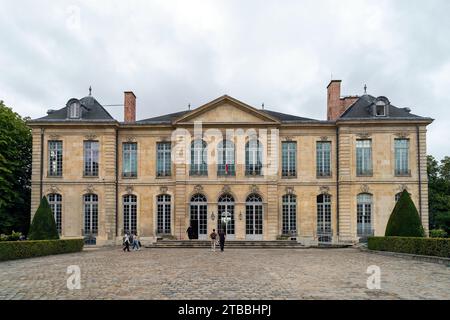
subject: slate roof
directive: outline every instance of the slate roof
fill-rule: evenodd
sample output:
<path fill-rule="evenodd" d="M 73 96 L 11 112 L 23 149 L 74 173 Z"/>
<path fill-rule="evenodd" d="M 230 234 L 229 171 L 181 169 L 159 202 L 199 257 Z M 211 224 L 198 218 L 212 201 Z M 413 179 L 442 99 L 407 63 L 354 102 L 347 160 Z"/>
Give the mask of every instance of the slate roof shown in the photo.
<path fill-rule="evenodd" d="M 265 109 L 259 109 L 259 111 L 266 114 L 279 120 L 283 123 L 302 122 L 319 122 L 319 120 L 312 119 L 286 114 Z M 137 121 L 136 124 L 169 124 L 176 119 L 190 112 L 189 109 L 185 111 L 177 112 L 155 117 Z"/>
<path fill-rule="evenodd" d="M 87 96 L 79 100 L 82 107 L 82 114 L 81 119 L 69 119 L 67 115 L 67 106 L 60 109 L 54 111 L 46 116 L 36 119 L 29 121 L 32 122 L 85 122 L 83 121 L 92 122 L 117 122 L 106 110 L 93 96 Z"/>
<path fill-rule="evenodd" d="M 372 112 L 372 107 L 377 100 L 377 98 L 367 94 L 362 96 L 343 113 L 338 120 L 356 120 L 360 119 L 365 120 L 369 119 L 386 120 L 424 120 L 432 118 L 423 117 L 413 114 L 406 108 L 399 108 L 389 103 L 389 110 L 387 116 L 375 116 Z"/>

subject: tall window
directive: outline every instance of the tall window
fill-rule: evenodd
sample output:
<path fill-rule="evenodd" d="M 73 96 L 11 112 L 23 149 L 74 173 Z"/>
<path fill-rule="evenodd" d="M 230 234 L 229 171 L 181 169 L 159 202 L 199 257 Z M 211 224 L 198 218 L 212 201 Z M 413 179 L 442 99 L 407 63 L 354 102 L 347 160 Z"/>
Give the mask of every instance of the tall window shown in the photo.
<path fill-rule="evenodd" d="M 84 175 L 87 176 L 98 176 L 99 170 L 99 142 L 97 141 L 84 141 Z"/>
<path fill-rule="evenodd" d="M 316 171 L 317 177 L 330 177 L 331 175 L 331 142 L 327 142 L 321 141 L 316 143 Z"/>
<path fill-rule="evenodd" d="M 296 196 L 288 194 L 282 197 L 282 233 L 285 235 L 294 235 L 297 233 L 296 218 Z"/>
<path fill-rule="evenodd" d="M 366 236 L 372 234 L 372 194 L 362 193 L 357 196 L 357 236 Z"/>
<path fill-rule="evenodd" d="M 202 194 L 196 194 L 192 196 L 190 203 L 190 225 L 192 228 L 192 234 L 191 236 L 195 239 L 207 239 L 207 222 L 208 218 L 207 198 Z"/>
<path fill-rule="evenodd" d="M 137 177 L 137 143 L 123 143 L 123 176 L 126 177 Z"/>
<path fill-rule="evenodd" d="M 222 140 L 218 146 L 218 168 L 217 175 L 235 175 L 235 156 L 234 145 L 232 141 L 226 140 Z"/>
<path fill-rule="evenodd" d="M 59 234 L 61 234 L 62 230 L 62 196 L 59 194 L 52 193 L 54 194 L 49 194 L 47 197 L 50 207 L 54 216 L 56 227 Z"/>
<path fill-rule="evenodd" d="M 317 196 L 317 231 L 319 242 L 330 242 L 332 234 L 331 221 L 331 197 L 326 194 L 321 194 Z"/>
<path fill-rule="evenodd" d="M 282 176 L 285 177 L 292 177 L 296 176 L 296 142 L 282 142 Z"/>
<path fill-rule="evenodd" d="M 170 176 L 171 174 L 171 143 L 169 142 L 158 142 L 157 145 L 157 176 L 159 177 Z"/>
<path fill-rule="evenodd" d="M 357 174 L 359 176 L 365 176 L 372 175 L 372 147 L 370 139 L 366 139 L 362 140 L 356 140 L 356 154 Z"/>
<path fill-rule="evenodd" d="M 191 142 L 191 158 L 190 175 L 207 175 L 207 146 L 206 142 L 200 139 L 198 139 Z"/>
<path fill-rule="evenodd" d="M 98 232 L 98 196 L 95 194 L 87 194 L 83 196 L 84 204 L 84 234 L 88 235 L 92 234 L 96 235 Z"/>
<path fill-rule="evenodd" d="M 262 240 L 263 234 L 263 205 L 262 198 L 257 194 L 252 194 L 247 197 L 246 202 L 246 221 L 245 219 L 246 227 L 246 238 L 250 240 Z"/>
<path fill-rule="evenodd" d="M 262 145 L 259 140 L 254 138 L 249 140 L 246 144 L 246 165 L 245 169 L 246 175 L 262 175 Z"/>
<path fill-rule="evenodd" d="M 157 233 L 160 234 L 171 234 L 171 196 L 169 195 L 160 195 L 158 196 L 157 197 Z"/>
<path fill-rule="evenodd" d="M 395 139 L 395 174 L 398 175 L 409 175 L 410 171 L 409 170 L 409 139 Z"/>
<path fill-rule="evenodd" d="M 54 141 L 48 141 L 49 159 L 48 158 L 49 168 L 48 175 L 51 176 L 62 176 L 63 164 L 63 145 L 62 141 L 58 141 L 52 140 Z"/>
<path fill-rule="evenodd" d="M 224 230 L 227 235 L 235 235 L 235 229 L 234 206 L 234 197 L 229 194 L 223 194 L 218 200 L 218 209 L 217 230 Z M 231 219 L 227 222 L 224 222 L 222 218 L 227 218 Z"/>
<path fill-rule="evenodd" d="M 124 217 L 123 215 L 124 223 L 124 232 L 132 233 L 136 233 L 137 229 L 137 197 L 134 195 L 127 195 L 123 196 L 123 211 Z"/>

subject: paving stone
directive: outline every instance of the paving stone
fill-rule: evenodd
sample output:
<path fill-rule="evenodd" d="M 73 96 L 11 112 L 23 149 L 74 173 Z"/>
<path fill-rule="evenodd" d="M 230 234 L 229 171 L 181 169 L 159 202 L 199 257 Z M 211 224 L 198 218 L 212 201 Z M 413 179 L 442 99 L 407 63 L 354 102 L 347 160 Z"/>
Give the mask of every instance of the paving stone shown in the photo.
<path fill-rule="evenodd" d="M 213 253 L 206 249 L 143 249 L 137 252 L 123 253 L 120 248 L 103 248 L 99 250 L 4 262 L 0 262 L 0 299 L 273 299 L 450 299 L 450 268 L 437 264 L 366 253 L 355 249 L 281 249 L 275 250 L 253 249 L 229 249 L 222 253 Z M 378 265 L 381 270 L 381 289 L 369 290 L 366 285 L 367 277 L 367 266 Z M 81 290 L 69 290 L 66 285 L 69 276 L 66 272 L 69 265 L 79 265 L 81 272 Z"/>

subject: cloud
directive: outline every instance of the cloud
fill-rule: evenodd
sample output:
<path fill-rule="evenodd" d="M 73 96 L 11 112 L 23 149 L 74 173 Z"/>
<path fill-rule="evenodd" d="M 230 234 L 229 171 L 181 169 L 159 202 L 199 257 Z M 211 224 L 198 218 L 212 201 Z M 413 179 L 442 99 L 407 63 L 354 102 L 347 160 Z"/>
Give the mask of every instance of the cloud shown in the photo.
<path fill-rule="evenodd" d="M 264 102 L 267 108 L 312 118 L 324 119 L 326 115 L 326 86 L 332 76 L 343 80 L 343 94 L 361 94 L 366 83 L 370 94 L 387 96 L 395 105 L 411 108 L 415 114 L 434 117 L 436 121 L 429 127 L 428 151 L 439 158 L 449 154 L 450 149 L 446 140 L 450 123 L 449 73 L 450 65 L 450 21 L 446 18 L 450 8 L 449 1 L 412 2 L 403 0 L 393 1 L 329 0 L 313 1 L 256 1 L 116 1 L 1 1 L 0 20 L 0 98 L 22 115 L 34 118 L 44 115 L 47 109 L 62 107 L 69 98 L 87 96 L 89 85 L 93 86 L 93 95 L 103 104 L 123 103 L 123 90 L 133 90 L 138 98 L 138 119 L 186 109 L 189 103 L 195 107 L 226 93 L 257 107 Z M 123 117 L 121 107 L 109 107 L 110 114 L 119 119 Z"/>

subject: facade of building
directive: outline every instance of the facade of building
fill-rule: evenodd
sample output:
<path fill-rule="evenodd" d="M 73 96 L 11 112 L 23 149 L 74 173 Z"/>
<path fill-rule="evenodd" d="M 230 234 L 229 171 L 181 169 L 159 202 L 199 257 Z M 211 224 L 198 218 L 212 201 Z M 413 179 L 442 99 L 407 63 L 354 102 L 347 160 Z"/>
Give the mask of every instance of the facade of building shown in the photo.
<path fill-rule="evenodd" d="M 327 88 L 327 121 L 315 120 L 253 107 L 226 95 L 197 108 L 143 120 L 136 121 L 136 96 L 131 92 L 124 92 L 124 122 L 114 120 L 93 96 L 69 100 L 66 106 L 58 110 L 49 110 L 46 117 L 28 121 L 33 134 L 32 215 L 36 212 L 41 197 L 46 196 L 53 210 L 57 226 L 62 238 L 85 237 L 97 245 L 120 243 L 124 232 L 136 232 L 144 243 L 155 241 L 159 238 L 187 239 L 186 229 L 191 225 L 193 238 L 205 239 L 212 229 L 225 228 L 229 239 L 274 240 L 289 237 L 306 244 L 321 242 L 355 242 L 369 234 L 384 235 L 386 225 L 399 193 L 407 188 L 420 214 L 424 228 L 428 233 L 428 197 L 426 163 L 426 127 L 434 120 L 412 114 L 408 108 L 396 108 L 386 97 L 360 96 L 341 97 L 341 80 L 332 80 Z"/>

